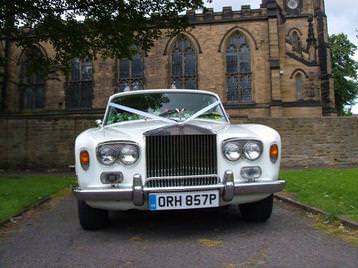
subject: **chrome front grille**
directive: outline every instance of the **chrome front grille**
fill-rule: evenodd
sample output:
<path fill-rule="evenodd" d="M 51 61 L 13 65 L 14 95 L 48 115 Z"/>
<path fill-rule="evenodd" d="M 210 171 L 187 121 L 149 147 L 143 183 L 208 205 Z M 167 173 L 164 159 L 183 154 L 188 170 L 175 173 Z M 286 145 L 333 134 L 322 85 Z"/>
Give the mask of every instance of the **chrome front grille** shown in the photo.
<path fill-rule="evenodd" d="M 211 185 L 215 185 L 219 183 L 219 179 L 217 175 L 211 175 L 207 176 L 194 176 L 182 177 L 152 178 L 148 179 L 145 184 L 145 187 L 152 188 L 178 187 L 187 186 L 192 186 Z"/>
<path fill-rule="evenodd" d="M 150 184 L 156 185 L 152 187 L 170 187 L 168 186 L 160 186 L 172 184 L 177 186 L 196 185 L 205 185 L 216 184 L 217 176 L 217 154 L 216 135 L 212 134 L 207 134 L 203 135 L 179 135 L 157 136 L 146 136 L 146 152 L 147 178 L 148 188 Z"/>

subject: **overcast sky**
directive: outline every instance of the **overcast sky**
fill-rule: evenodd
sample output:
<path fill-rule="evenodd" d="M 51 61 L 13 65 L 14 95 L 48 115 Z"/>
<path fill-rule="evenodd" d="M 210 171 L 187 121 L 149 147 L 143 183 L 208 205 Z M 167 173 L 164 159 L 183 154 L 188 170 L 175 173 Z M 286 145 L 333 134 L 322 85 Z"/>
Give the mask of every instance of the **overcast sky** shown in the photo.
<path fill-rule="evenodd" d="M 358 13 L 357 0 L 326 0 L 326 11 L 328 18 L 328 25 L 330 34 L 340 33 L 342 32 L 348 35 L 351 41 L 357 45 L 358 45 L 358 41 L 356 29 L 358 29 Z M 257 8 L 260 6 L 261 0 L 213 0 L 213 4 L 208 4 L 208 6 L 213 7 L 216 11 L 220 11 L 223 6 L 232 6 L 234 10 L 239 10 L 242 5 L 250 4 L 252 8 Z M 358 114 L 358 103 L 353 109 L 354 113 Z M 355 59 L 358 60 L 358 53 L 356 53 Z"/>

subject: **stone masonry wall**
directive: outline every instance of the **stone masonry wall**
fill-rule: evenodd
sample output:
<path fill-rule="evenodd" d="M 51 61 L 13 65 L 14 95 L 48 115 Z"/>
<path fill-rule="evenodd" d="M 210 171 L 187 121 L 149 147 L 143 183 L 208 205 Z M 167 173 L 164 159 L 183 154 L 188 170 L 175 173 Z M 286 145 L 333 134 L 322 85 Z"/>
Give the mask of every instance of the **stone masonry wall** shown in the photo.
<path fill-rule="evenodd" d="M 318 117 L 316 118 L 282 118 L 238 120 L 232 120 L 238 123 L 255 123 L 267 125 L 277 130 L 281 134 L 283 148 L 282 161 L 283 165 L 289 167 L 331 166 L 350 165 L 358 165 L 358 117 L 345 118 L 335 117 Z"/>
<path fill-rule="evenodd" d="M 0 169 L 61 169 L 65 169 L 74 164 L 73 148 L 76 135 L 85 129 L 95 126 L 94 120 L 101 117 L 96 114 L 83 115 L 65 114 L 55 114 L 43 116 L 39 115 L 33 116 L 23 116 L 0 117 Z M 306 166 L 358 165 L 358 118 L 326 118 L 283 118 L 275 119 L 271 118 L 249 119 L 233 118 L 232 121 L 236 123 L 258 123 L 270 126 L 278 130 L 282 136 L 283 144 L 283 157 L 282 164 L 287 167 Z"/>
<path fill-rule="evenodd" d="M 307 52 L 309 33 L 313 36 L 317 43 L 312 48 L 318 46 L 325 48 L 327 40 L 320 40 L 319 36 L 320 32 L 327 38 L 328 32 L 326 27 L 318 31 L 318 20 L 316 14 L 319 8 L 323 10 L 323 1 L 309 0 L 304 0 L 301 13 L 297 15 L 287 15 L 286 4 L 288 0 L 277 0 L 278 7 L 273 9 L 267 7 L 268 1 L 262 1 L 263 5 L 257 9 L 253 9 L 248 5 L 242 6 L 241 10 L 234 10 L 230 7 L 225 7 L 219 12 L 209 9 L 205 13 L 195 12 L 188 13 L 192 27 L 188 27 L 182 34 L 190 41 L 195 52 L 196 60 L 198 89 L 213 91 L 219 94 L 228 111 L 232 116 L 257 118 L 266 117 L 318 117 L 323 115 L 322 106 L 328 106 L 324 103 L 329 101 L 330 108 L 334 108 L 333 80 L 329 81 L 329 87 L 324 79 L 318 56 L 318 51 Z M 241 103 L 237 101 L 230 101 L 226 98 L 228 94 L 227 51 L 230 38 L 237 33 L 244 36 L 250 49 L 251 69 L 251 90 L 252 100 Z M 176 39 L 163 35 L 160 39 L 156 40 L 152 49 L 143 55 L 144 71 L 143 85 L 145 89 L 154 89 L 167 88 L 172 85 L 171 72 L 171 55 Z M 118 91 L 118 59 L 109 58 L 105 59 L 98 55 L 93 61 L 93 89 L 92 109 L 102 109 L 110 96 Z M 41 112 L 64 111 L 72 109 L 67 104 L 68 97 L 66 91 L 66 76 L 59 72 L 57 79 L 46 81 L 45 90 L 45 105 Z M 5 105 L 5 112 L 25 112 L 21 106 L 23 90 L 18 83 L 9 83 Z M 26 55 L 22 49 L 13 44 L 11 51 L 11 63 L 9 67 L 10 80 L 16 82 L 21 80 L 20 70 Z M 50 43 L 41 42 L 38 46 L 44 56 L 54 56 L 54 50 Z M 290 33 L 294 31 L 299 37 L 299 47 L 303 50 L 295 51 L 288 40 L 292 39 Z M 303 78 L 303 90 L 297 90 L 296 74 L 300 73 Z M 328 50 L 326 54 L 328 65 L 327 78 L 331 72 L 330 65 L 330 54 Z M 325 87 L 326 93 L 320 89 L 324 82 Z M 328 94 L 328 100 L 321 98 Z M 309 56 L 309 62 L 304 55 Z M 309 22 L 312 15 L 313 21 Z"/>

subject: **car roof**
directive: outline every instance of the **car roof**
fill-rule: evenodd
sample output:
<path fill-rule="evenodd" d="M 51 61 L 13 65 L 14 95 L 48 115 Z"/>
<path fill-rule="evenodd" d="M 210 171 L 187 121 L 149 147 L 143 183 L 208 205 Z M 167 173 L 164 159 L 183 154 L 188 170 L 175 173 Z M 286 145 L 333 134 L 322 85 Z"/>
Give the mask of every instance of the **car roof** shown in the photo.
<path fill-rule="evenodd" d="M 115 98 L 118 97 L 122 96 L 139 94 L 148 93 L 191 93 L 202 94 L 206 94 L 214 96 L 218 99 L 220 100 L 220 97 L 215 93 L 208 91 L 201 90 L 185 89 L 147 89 L 143 90 L 139 90 L 123 92 L 115 94 L 110 97 L 110 101 Z"/>

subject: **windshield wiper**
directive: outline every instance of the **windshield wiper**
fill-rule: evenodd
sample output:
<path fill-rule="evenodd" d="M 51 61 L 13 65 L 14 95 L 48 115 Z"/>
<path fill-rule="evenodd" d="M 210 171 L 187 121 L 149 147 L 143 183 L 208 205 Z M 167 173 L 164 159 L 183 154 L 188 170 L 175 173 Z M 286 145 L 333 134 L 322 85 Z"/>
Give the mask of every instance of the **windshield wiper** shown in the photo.
<path fill-rule="evenodd" d="M 172 109 L 168 110 L 159 114 L 158 116 L 164 116 L 169 115 L 174 113 L 178 113 L 179 112 L 175 109 Z"/>
<path fill-rule="evenodd" d="M 207 112 L 209 113 L 205 113 L 199 116 L 200 117 L 221 117 L 222 115 L 220 113 L 216 112 Z"/>

